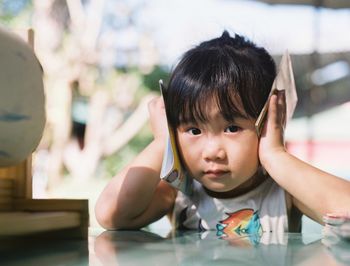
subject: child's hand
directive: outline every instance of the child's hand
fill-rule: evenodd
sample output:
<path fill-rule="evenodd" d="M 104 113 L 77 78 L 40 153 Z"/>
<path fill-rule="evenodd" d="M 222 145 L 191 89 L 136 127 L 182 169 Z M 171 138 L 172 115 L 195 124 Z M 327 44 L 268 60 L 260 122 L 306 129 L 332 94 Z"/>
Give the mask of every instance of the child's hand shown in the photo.
<path fill-rule="evenodd" d="M 276 91 L 276 93 L 271 96 L 269 103 L 267 118 L 264 126 L 260 140 L 259 147 L 259 158 L 262 165 L 265 166 L 266 164 L 273 163 L 274 157 L 281 152 L 285 152 L 284 139 L 284 129 L 286 122 L 286 108 L 285 91 Z"/>
<path fill-rule="evenodd" d="M 148 108 L 150 116 L 150 122 L 153 135 L 155 140 L 164 140 L 164 144 L 165 143 L 165 139 L 168 135 L 168 131 L 167 124 L 165 109 L 164 102 L 162 97 L 157 97 L 153 99 L 152 99 L 148 105 Z"/>

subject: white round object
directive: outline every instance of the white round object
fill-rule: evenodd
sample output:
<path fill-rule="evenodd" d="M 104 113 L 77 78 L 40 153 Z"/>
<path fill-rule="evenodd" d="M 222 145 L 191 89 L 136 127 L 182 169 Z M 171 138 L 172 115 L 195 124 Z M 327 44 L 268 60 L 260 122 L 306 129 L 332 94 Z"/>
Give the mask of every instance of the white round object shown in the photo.
<path fill-rule="evenodd" d="M 31 47 L 18 36 L 5 30 L 0 28 L 0 166 L 11 166 L 19 163 L 28 157 L 36 148 L 42 136 L 45 123 L 45 101 L 43 83 L 43 72 L 40 64 Z"/>

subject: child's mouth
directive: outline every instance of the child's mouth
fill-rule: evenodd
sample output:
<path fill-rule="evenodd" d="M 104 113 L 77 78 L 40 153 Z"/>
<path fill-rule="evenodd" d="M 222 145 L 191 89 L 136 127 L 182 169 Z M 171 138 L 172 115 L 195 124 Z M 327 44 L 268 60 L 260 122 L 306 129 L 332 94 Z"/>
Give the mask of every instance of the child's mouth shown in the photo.
<path fill-rule="evenodd" d="M 204 174 L 208 176 L 209 177 L 213 178 L 217 178 L 221 177 L 226 174 L 230 172 L 225 170 L 220 170 L 216 169 L 218 170 L 209 170 L 204 172 Z"/>

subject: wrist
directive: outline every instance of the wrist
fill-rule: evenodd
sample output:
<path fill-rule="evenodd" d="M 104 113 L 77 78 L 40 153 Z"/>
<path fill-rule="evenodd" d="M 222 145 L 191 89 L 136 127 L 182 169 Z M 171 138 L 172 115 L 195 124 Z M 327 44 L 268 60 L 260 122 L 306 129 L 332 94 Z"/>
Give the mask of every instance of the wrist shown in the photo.
<path fill-rule="evenodd" d="M 161 136 L 163 137 L 155 137 L 151 143 L 151 145 L 153 145 L 156 150 L 157 148 L 157 151 L 163 151 L 165 147 L 166 141 L 166 137 L 164 136 L 165 137 Z"/>
<path fill-rule="evenodd" d="M 264 168 L 265 170 L 269 172 L 272 167 L 273 169 L 273 166 L 279 163 L 279 158 L 282 158 L 287 152 L 285 148 L 284 147 L 280 147 L 278 148 L 272 149 L 268 152 L 266 153 L 262 156 L 260 156 L 260 162 Z"/>

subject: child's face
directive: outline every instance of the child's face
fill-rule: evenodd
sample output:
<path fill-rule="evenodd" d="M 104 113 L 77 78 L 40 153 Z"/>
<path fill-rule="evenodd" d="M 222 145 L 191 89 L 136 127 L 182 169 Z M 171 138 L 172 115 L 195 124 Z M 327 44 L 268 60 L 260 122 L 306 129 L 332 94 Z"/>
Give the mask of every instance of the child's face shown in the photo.
<path fill-rule="evenodd" d="M 225 192 L 233 190 L 246 181 L 256 173 L 259 164 L 258 155 L 258 139 L 254 125 L 255 119 L 236 118 L 234 122 L 227 122 L 220 113 L 216 105 L 211 105 L 209 116 L 209 121 L 204 123 L 180 125 L 177 130 L 179 146 L 186 166 L 190 174 L 205 187 L 211 191 L 220 192 Z"/>

